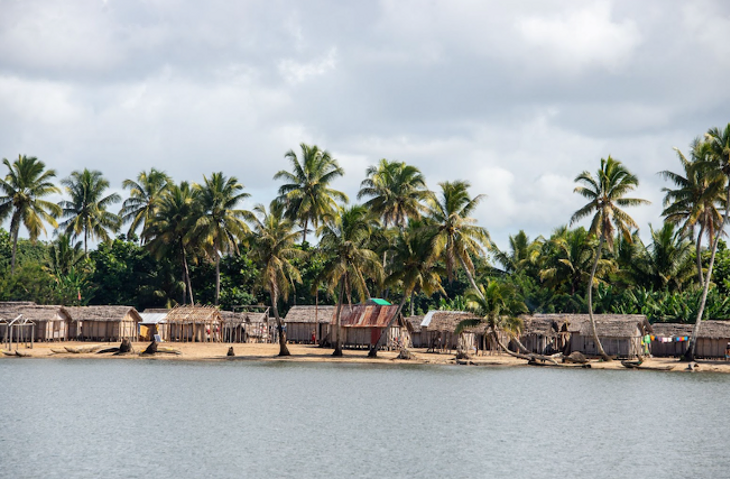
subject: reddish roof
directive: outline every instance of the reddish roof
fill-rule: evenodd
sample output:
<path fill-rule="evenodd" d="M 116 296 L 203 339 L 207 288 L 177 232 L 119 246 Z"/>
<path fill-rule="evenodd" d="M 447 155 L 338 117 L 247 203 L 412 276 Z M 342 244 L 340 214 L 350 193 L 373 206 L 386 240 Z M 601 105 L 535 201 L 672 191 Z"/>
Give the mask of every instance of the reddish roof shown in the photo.
<path fill-rule="evenodd" d="M 366 304 L 364 305 L 355 305 L 351 307 L 347 305 L 343 305 L 341 316 L 341 323 L 343 327 L 358 328 L 385 328 L 398 309 L 398 305 L 384 305 Z M 335 325 L 336 317 L 334 317 L 331 323 Z"/>

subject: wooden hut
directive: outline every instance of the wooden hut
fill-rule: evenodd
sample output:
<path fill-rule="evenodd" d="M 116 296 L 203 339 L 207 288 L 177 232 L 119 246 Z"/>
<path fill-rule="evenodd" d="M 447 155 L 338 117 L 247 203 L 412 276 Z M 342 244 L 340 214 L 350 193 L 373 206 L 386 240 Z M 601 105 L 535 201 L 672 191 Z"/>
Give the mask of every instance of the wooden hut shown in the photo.
<path fill-rule="evenodd" d="M 398 305 L 383 305 L 374 304 L 343 305 L 341 313 L 342 337 L 343 347 L 356 348 L 368 348 L 375 345 L 391 319 L 398 309 Z M 383 343 L 383 347 L 389 350 L 398 348 L 409 343 L 408 333 L 403 316 L 400 312 L 396 319 L 386 333 L 386 337 Z M 336 326 L 336 318 L 333 314 L 332 323 L 333 330 Z"/>
<path fill-rule="evenodd" d="M 260 342 L 263 332 L 268 331 L 269 320 L 268 315 L 269 307 L 263 306 L 248 306 L 246 310 L 238 312 L 226 311 L 221 311 L 222 329 L 222 342 L 233 343 Z"/>
<path fill-rule="evenodd" d="M 645 315 L 631 315 L 597 314 L 595 317 L 597 333 L 606 354 L 621 358 L 633 358 L 643 354 L 642 337 L 653 330 Z M 564 353 L 568 354 L 574 351 L 578 351 L 588 356 L 598 356 L 598 350 L 593 338 L 589 314 L 577 314 L 573 315 L 555 315 L 567 322 L 567 331 L 570 335 Z"/>
<path fill-rule="evenodd" d="M 455 334 L 456 328 L 460 322 L 469 319 L 478 319 L 473 313 L 458 311 L 450 311 L 430 310 L 424 317 L 421 323 L 421 333 L 427 348 L 433 350 L 453 350 L 457 349 L 474 350 L 478 346 L 482 347 L 482 339 L 484 336 L 484 328 L 470 328 L 465 330 L 460 334 Z"/>
<path fill-rule="evenodd" d="M 533 315 L 521 315 L 520 318 L 523 323 L 523 328 L 520 336 L 520 340 L 525 348 L 531 352 L 539 354 L 552 354 L 556 352 L 565 351 L 570 335 L 568 328 L 567 315 L 553 314 L 535 314 Z"/>
<path fill-rule="evenodd" d="M 222 339 L 221 331 L 222 325 L 222 318 L 221 313 L 216 307 L 206 306 L 178 306 L 168 311 L 166 319 L 168 327 L 167 335 L 164 339 L 168 341 L 191 342 L 220 342 Z"/>
<path fill-rule="evenodd" d="M 287 340 L 291 342 L 300 343 L 312 343 L 312 336 L 314 332 L 315 342 L 318 343 L 330 336 L 330 324 L 332 321 L 336 310 L 336 306 L 326 305 L 304 305 L 302 306 L 294 306 L 288 311 L 284 320 L 287 328 Z"/>
<path fill-rule="evenodd" d="M 71 322 L 71 318 L 69 313 L 63 306 L 53 305 L 38 305 L 32 302 L 0 302 L 0 318 L 9 319 L 13 319 L 19 316 L 28 321 L 32 321 L 35 325 L 34 330 L 34 341 L 64 341 L 69 339 L 69 333 Z M 0 338 L 3 337 L 3 331 L 0 329 Z"/>
<path fill-rule="evenodd" d="M 133 341 L 138 341 L 139 325 L 142 319 L 136 309 L 130 306 L 112 305 L 72 307 L 66 308 L 71 317 L 71 325 L 70 338 L 83 341 L 101 341 L 114 342 L 126 339 Z"/>
<path fill-rule="evenodd" d="M 426 339 L 426 335 L 420 327 L 424 317 L 423 315 L 415 315 L 404 318 L 409 331 L 410 339 L 410 347 L 415 348 L 428 348 L 428 343 Z"/>
<path fill-rule="evenodd" d="M 692 334 L 693 324 L 661 323 L 654 323 L 653 328 L 653 338 L 651 344 L 651 354 L 658 357 L 679 357 L 686 352 Z M 728 359 L 728 352 L 730 344 L 730 320 L 706 320 L 701 322 L 695 349 L 695 356 L 699 358 L 712 359 Z"/>

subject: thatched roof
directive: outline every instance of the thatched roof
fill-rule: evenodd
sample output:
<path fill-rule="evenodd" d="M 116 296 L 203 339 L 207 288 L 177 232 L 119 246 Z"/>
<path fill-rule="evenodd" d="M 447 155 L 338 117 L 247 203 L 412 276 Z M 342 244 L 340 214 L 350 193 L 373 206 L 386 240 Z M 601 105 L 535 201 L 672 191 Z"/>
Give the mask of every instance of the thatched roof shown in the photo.
<path fill-rule="evenodd" d="M 730 340 L 730 320 L 706 320 L 701 322 L 698 338 L 703 339 L 707 339 Z M 655 336 L 660 337 L 666 337 L 673 338 L 683 336 L 691 336 L 694 324 L 664 323 L 655 323 L 653 326 Z"/>
<path fill-rule="evenodd" d="M 450 332 L 454 332 L 457 326 L 461 321 L 469 319 L 479 319 L 479 317 L 472 313 L 460 311 L 442 311 L 432 310 L 425 315 L 421 325 L 421 329 L 429 331 Z"/>
<path fill-rule="evenodd" d="M 284 320 L 287 323 L 330 323 L 334 316 L 336 310 L 336 306 L 328 305 L 305 305 L 301 306 L 294 306 L 288 311 Z"/>
<path fill-rule="evenodd" d="M 417 333 L 421 331 L 421 323 L 423 320 L 424 316 L 420 315 L 415 315 L 413 316 L 405 317 L 405 321 L 409 328 L 409 331 Z"/>
<path fill-rule="evenodd" d="M 89 321 L 112 322 L 122 321 L 128 314 L 137 322 L 143 321 L 136 309 L 130 306 L 116 305 L 100 305 L 98 306 L 91 306 L 69 307 L 66 308 L 69 312 L 73 321 Z"/>
<path fill-rule="evenodd" d="M 341 323 L 342 327 L 351 328 L 385 328 L 399 307 L 395 305 L 358 304 L 351 307 L 348 304 L 343 306 L 341 314 Z M 399 314 L 399 319 L 397 324 L 403 324 L 402 314 Z M 335 324 L 336 318 L 332 317 L 332 324 Z"/>
<path fill-rule="evenodd" d="M 523 322 L 523 334 L 536 334 L 544 336 L 552 336 L 559 331 L 565 323 L 557 321 L 555 318 L 549 317 L 544 317 L 550 315 L 521 315 L 520 318 Z"/>
<path fill-rule="evenodd" d="M 256 323 L 263 323 L 268 321 L 268 308 L 264 311 L 259 311 L 255 312 L 247 311 L 242 312 L 220 311 L 222 322 L 229 324 Z"/>
<path fill-rule="evenodd" d="M 10 321 L 21 315 L 25 319 L 33 321 L 47 321 L 56 319 L 57 316 L 64 320 L 70 320 L 71 316 L 64 306 L 54 305 L 38 305 L 33 302 L 0 302 L 0 318 Z"/>
<path fill-rule="evenodd" d="M 597 330 L 599 337 L 614 338 L 634 337 L 637 330 L 642 334 L 653 330 L 645 315 L 596 314 L 594 315 Z M 556 314 L 538 314 L 521 316 L 525 325 L 525 332 L 529 332 L 528 323 L 534 324 L 536 331 L 546 331 L 546 326 L 554 327 L 553 323 L 559 328 L 568 332 L 588 336 L 592 335 L 589 314 L 568 314 L 558 313 Z"/>
<path fill-rule="evenodd" d="M 178 306 L 168 311 L 167 316 L 167 323 L 204 323 L 221 322 L 221 313 L 216 307 L 210 306 Z"/>

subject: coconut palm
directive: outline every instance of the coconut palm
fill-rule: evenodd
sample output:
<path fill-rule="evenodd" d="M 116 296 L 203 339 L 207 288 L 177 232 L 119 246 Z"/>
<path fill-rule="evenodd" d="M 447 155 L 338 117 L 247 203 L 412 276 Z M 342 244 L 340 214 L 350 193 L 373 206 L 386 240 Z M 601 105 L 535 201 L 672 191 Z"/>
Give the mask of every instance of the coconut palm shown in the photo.
<path fill-rule="evenodd" d="M 654 290 L 679 291 L 694 275 L 691 257 L 693 250 L 692 242 L 688 238 L 688 234 L 681 229 L 676 229 L 674 224 L 667 222 L 658 230 L 654 230 L 650 225 L 652 242 L 647 246 L 637 238 L 636 245 L 636 252 L 629 266 L 638 284 L 650 287 Z"/>
<path fill-rule="evenodd" d="M 588 306 L 593 338 L 601 357 L 606 361 L 610 360 L 603 348 L 597 333 L 593 311 L 592 293 L 593 283 L 603 247 L 605 242 L 612 249 L 615 229 L 624 236 L 626 241 L 631 241 L 630 228 L 639 228 L 633 219 L 621 208 L 650 203 L 646 200 L 634 198 L 628 198 L 624 196 L 638 186 L 638 178 L 629 172 L 620 161 L 613 159 L 610 155 L 605 159 L 601 159 L 600 167 L 595 178 L 589 171 L 584 171 L 575 178 L 575 182 L 585 186 L 576 186 L 574 191 L 590 201 L 574 213 L 571 219 L 572 224 L 592 214 L 593 216 L 589 231 L 599 237 L 599 243 L 596 250 L 587 290 Z"/>
<path fill-rule="evenodd" d="M 208 245 L 216 267 L 216 282 L 215 305 L 218 305 L 220 296 L 220 262 L 222 254 L 238 253 L 238 244 L 249 232 L 248 226 L 244 220 L 253 220 L 252 212 L 236 208 L 241 201 L 251 195 L 242 191 L 244 187 L 235 177 L 228 178 L 221 172 L 211 174 L 210 178 L 204 176 L 204 184 L 199 186 L 200 199 L 203 213 L 198 220 L 196 226 L 197 232 L 201 237 L 204 244 Z"/>
<path fill-rule="evenodd" d="M 10 232 L 13 244 L 11 258 L 11 275 L 15 273 L 18 236 L 21 223 L 25 226 L 32 241 L 36 240 L 41 232 L 47 233 L 43 221 L 50 223 L 55 229 L 57 225 L 55 218 L 61 214 L 61 208 L 57 205 L 40 198 L 55 193 L 60 193 L 59 189 L 48 180 L 57 175 L 53 169 L 46 170 L 44 163 L 36 158 L 19 155 L 18 159 L 11 164 L 9 160 L 3 158 L 3 162 L 8 169 L 8 173 L 4 179 L 0 179 L 0 223 L 11 215 Z"/>
<path fill-rule="evenodd" d="M 191 305 L 195 304 L 189 269 L 188 256 L 195 252 L 195 231 L 194 226 L 202 215 L 202 207 L 199 198 L 199 191 L 186 182 L 182 182 L 178 185 L 169 185 L 167 189 L 160 197 L 153 216 L 142 234 L 143 239 L 148 242 L 147 247 L 154 256 L 159 259 L 171 254 L 179 258 L 182 270 L 182 280 L 186 287 Z M 185 303 L 185 297 L 183 293 L 183 303 Z"/>
<path fill-rule="evenodd" d="M 510 250 L 503 252 L 494 244 L 490 249 L 496 261 L 501 264 L 504 272 L 511 274 L 528 269 L 532 270 L 536 269 L 541 250 L 545 242 L 543 238 L 539 237 L 531 242 L 525 231 L 521 230 L 515 235 L 509 235 Z"/>
<path fill-rule="evenodd" d="M 439 293 L 446 297 L 446 293 L 441 284 L 441 277 L 445 273 L 445 269 L 437 263 L 437 257 L 431 254 L 433 239 L 430 231 L 417 222 L 411 222 L 406 230 L 401 231 L 396 241 L 393 252 L 392 270 L 386 281 L 401 288 L 402 297 L 398 308 L 381 334 L 376 344 L 372 346 L 369 352 L 369 357 L 375 357 L 385 335 L 402 310 L 406 301 L 410 298 L 412 304 L 414 294 L 423 293 L 429 296 Z"/>
<path fill-rule="evenodd" d="M 486 324 L 487 328 L 487 333 L 501 349 L 511 355 L 517 356 L 502 343 L 499 333 L 506 333 L 516 339 L 522 328 L 522 322 L 517 315 L 528 313 L 528 308 L 519 297 L 517 289 L 513 284 L 489 279 L 484 286 L 480 285 L 479 291 L 471 290 L 466 292 L 467 309 L 475 313 L 479 318 L 463 320 L 456 326 L 455 333 L 459 334 L 466 329 Z"/>
<path fill-rule="evenodd" d="M 454 272 L 457 265 L 462 267 L 475 291 L 479 291 L 473 278 L 474 268 L 472 257 L 484 254 L 484 247 L 490 245 L 491 241 L 487 230 L 476 225 L 476 220 L 470 217 L 476 207 L 485 196 L 480 194 L 473 198 L 469 198 L 468 189 L 470 185 L 467 181 L 440 182 L 441 191 L 440 196 L 430 199 L 429 220 L 435 230 L 433 238 L 433 254 L 444 261 L 447 276 L 450 281 L 454 279 Z"/>
<path fill-rule="evenodd" d="M 721 229 L 722 216 L 718 208 L 724 193 L 724 178 L 709 174 L 706 167 L 711 161 L 711 146 L 709 142 L 704 142 L 697 138 L 692 145 L 689 160 L 679 149 L 675 148 L 685 174 L 683 175 L 666 170 L 659 173 L 666 179 L 674 183 L 676 189 L 666 188 L 661 189 L 665 193 L 664 204 L 665 208 L 662 213 L 668 222 L 681 226 L 683 232 L 694 234 L 697 227 L 699 227 L 695 240 L 697 276 L 700 284 L 704 284 L 701 255 L 703 235 L 707 235 L 709 244 L 712 245 L 715 233 Z"/>
<path fill-rule="evenodd" d="M 82 243 L 79 241 L 73 244 L 69 235 L 61 234 L 49 245 L 48 256 L 48 268 L 53 275 L 58 276 L 68 275 L 76 266 L 82 262 L 85 257 L 82 247 Z"/>
<path fill-rule="evenodd" d="M 117 215 L 108 211 L 107 208 L 113 204 L 121 201 L 121 197 L 115 193 L 104 196 L 104 192 L 109 188 L 109 183 L 102 175 L 101 171 L 84 169 L 83 171 L 73 171 L 70 176 L 61 181 L 70 197 L 70 201 L 62 200 L 59 204 L 63 209 L 63 217 L 68 219 L 59 225 L 64 231 L 75 239 L 83 233 L 84 241 L 84 252 L 88 255 L 88 239 L 99 239 L 103 241 L 110 241 L 109 231 L 116 232 L 121 225 L 121 218 Z"/>
<path fill-rule="evenodd" d="M 541 266 L 538 276 L 550 290 L 567 294 L 574 295 L 581 287 L 589 282 L 593 259 L 593 251 L 596 245 L 593 237 L 588 231 L 581 227 L 571 230 L 564 226 L 557 229 L 543 247 Z M 613 268 L 611 260 L 600 258 L 593 281 L 596 285 L 602 282 L 601 278 Z"/>
<path fill-rule="evenodd" d="M 320 248 L 326 258 L 322 274 L 332 293 L 337 286 L 338 297 L 335 320 L 335 349 L 332 356 L 342 356 L 341 312 L 345 298 L 351 298 L 353 289 L 363 301 L 371 297 L 365 277 L 379 280 L 382 275 L 382 268 L 377 254 L 367 247 L 369 238 L 377 224 L 366 207 L 361 205 L 349 207 L 340 206 L 335 215 L 328 216 L 318 231 L 320 238 Z"/>
<path fill-rule="evenodd" d="M 293 221 L 285 217 L 282 205 L 275 201 L 270 204 L 268 213 L 263 205 L 256 205 L 253 211 L 259 215 L 252 218 L 253 230 L 250 241 L 251 247 L 250 254 L 261 270 L 262 287 L 270 294 L 272 308 L 277 324 L 277 328 L 279 335 L 279 356 L 290 356 L 286 343 L 286 332 L 278 312 L 278 304 L 279 298 L 287 300 L 290 288 L 294 282 L 301 282 L 301 277 L 297 268 L 292 264 L 291 260 L 304 257 L 305 253 L 294 246 L 301 233 L 295 230 L 295 225 Z"/>
<path fill-rule="evenodd" d="M 430 196 L 425 180 L 419 169 L 402 162 L 390 162 L 386 159 L 381 159 L 377 166 L 370 166 L 366 171 L 366 179 L 362 181 L 358 198 L 371 197 L 364 205 L 381 218 L 385 227 L 392 225 L 400 229 L 405 227 L 408 219 L 419 219 L 425 210 L 424 202 Z"/>
<path fill-rule="evenodd" d="M 719 181 L 723 181 L 726 187 L 725 209 L 720 231 L 718 231 L 712 244 L 711 254 L 706 277 L 703 286 L 703 290 L 695 323 L 687 350 L 684 359 L 693 361 L 696 347 L 696 342 L 705 308 L 709 287 L 712 277 L 712 273 L 719 240 L 723 233 L 724 227 L 730 216 L 730 123 L 722 130 L 712 127 L 705 135 L 705 140 L 709 145 L 709 161 L 702 163 L 707 172 Z"/>
<path fill-rule="evenodd" d="M 273 176 L 275 180 L 283 179 L 286 183 L 279 188 L 279 195 L 276 200 L 284 205 L 287 218 L 302 223 L 302 243 L 306 243 L 306 235 L 310 224 L 316 228 L 324 216 L 334 214 L 338 200 L 345 203 L 349 201 L 347 195 L 329 187 L 330 183 L 339 177 L 344 175 L 344 171 L 328 151 L 319 149 L 316 145 L 311 146 L 301 143 L 301 158 L 291 149 L 284 155 L 291 163 L 293 171 L 281 170 Z"/>
<path fill-rule="evenodd" d="M 132 236 L 140 226 L 145 229 L 153 216 L 157 201 L 172 181 L 170 177 L 164 172 L 151 167 L 149 172 L 141 171 L 137 177 L 136 181 L 129 179 L 125 179 L 122 184 L 123 188 L 130 190 L 130 197 L 123 202 L 119 215 L 124 223 L 130 222 L 128 236 Z"/>

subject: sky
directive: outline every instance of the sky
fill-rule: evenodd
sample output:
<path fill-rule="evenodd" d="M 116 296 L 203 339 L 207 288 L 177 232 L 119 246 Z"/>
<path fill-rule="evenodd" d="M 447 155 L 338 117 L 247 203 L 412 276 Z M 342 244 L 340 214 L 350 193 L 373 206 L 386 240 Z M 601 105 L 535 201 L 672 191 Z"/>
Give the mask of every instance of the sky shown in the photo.
<path fill-rule="evenodd" d="M 595 173 L 602 157 L 613 156 L 640 178 L 635 195 L 653 204 L 629 209 L 646 238 L 650 225 L 660 226 L 664 181 L 657 172 L 681 169 L 673 146 L 687 151 L 692 140 L 712 127 L 723 127 L 730 122 L 730 2 L 714 1 L 643 0 L 633 1 L 528 0 L 511 2 L 478 0 L 286 1 L 228 1 L 124 0 L 88 1 L 0 0 L 0 157 L 13 160 L 20 154 L 39 157 L 62 178 L 81 168 L 99 169 L 124 198 L 121 182 L 153 167 L 164 170 L 177 180 L 200 181 L 215 170 L 237 177 L 252 196 L 243 207 L 271 201 L 279 186 L 272 175 L 290 167 L 283 155 L 303 142 L 329 150 L 347 173 L 333 185 L 355 200 L 367 167 L 383 158 L 415 165 L 423 172 L 432 190 L 442 181 L 469 180 L 471 195 L 487 195 L 474 214 L 503 250 L 509 237 L 523 228 L 531 238 L 548 235 L 585 203 L 573 190 L 575 177 L 585 170 Z"/>

